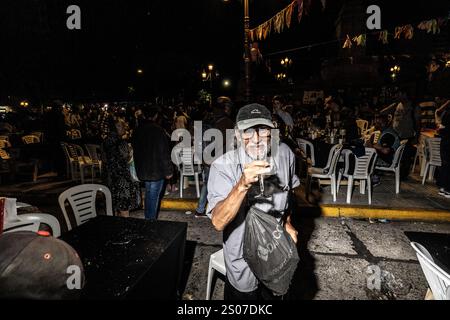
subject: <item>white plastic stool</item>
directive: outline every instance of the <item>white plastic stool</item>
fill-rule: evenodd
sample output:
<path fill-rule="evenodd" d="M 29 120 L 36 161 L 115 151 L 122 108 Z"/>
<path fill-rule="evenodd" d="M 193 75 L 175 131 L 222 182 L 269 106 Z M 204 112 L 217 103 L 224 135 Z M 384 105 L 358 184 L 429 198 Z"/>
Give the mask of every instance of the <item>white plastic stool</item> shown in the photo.
<path fill-rule="evenodd" d="M 210 260 L 208 270 L 207 287 L 206 296 L 206 300 L 210 300 L 212 282 L 214 274 L 214 271 L 218 271 L 220 273 L 226 276 L 226 272 L 224 260 L 223 249 L 220 250 L 210 255 Z"/>

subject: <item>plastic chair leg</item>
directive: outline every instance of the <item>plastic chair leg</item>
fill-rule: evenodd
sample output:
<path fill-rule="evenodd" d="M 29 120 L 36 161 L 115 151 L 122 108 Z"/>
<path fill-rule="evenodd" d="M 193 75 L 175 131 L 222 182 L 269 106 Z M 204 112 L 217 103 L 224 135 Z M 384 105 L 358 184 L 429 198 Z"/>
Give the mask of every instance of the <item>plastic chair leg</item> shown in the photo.
<path fill-rule="evenodd" d="M 368 190 L 368 200 L 370 206 L 372 203 L 372 182 L 370 177 L 369 176 L 367 180 Z"/>
<path fill-rule="evenodd" d="M 360 180 L 360 184 L 359 191 L 360 189 L 360 194 L 363 194 L 364 196 L 366 189 L 366 180 Z"/>
<path fill-rule="evenodd" d="M 338 176 L 337 184 L 336 189 L 336 193 L 339 193 L 342 176 L 342 173 L 340 172 Z"/>
<path fill-rule="evenodd" d="M 181 173 L 180 178 L 180 189 L 179 187 L 180 191 L 180 198 L 183 198 L 183 185 L 184 177 Z"/>
<path fill-rule="evenodd" d="M 331 191 L 333 196 L 333 200 L 335 203 L 337 199 L 336 184 L 336 177 L 333 175 L 331 178 Z"/>
<path fill-rule="evenodd" d="M 396 190 L 396 194 L 399 194 L 400 192 L 400 171 L 398 167 L 395 172 L 395 178 Z"/>
<path fill-rule="evenodd" d="M 210 262 L 208 270 L 207 284 L 206 293 L 206 299 L 204 300 L 210 300 L 211 294 L 211 289 L 213 276 L 215 271 L 211 266 L 211 262 Z"/>
<path fill-rule="evenodd" d="M 347 193 L 347 197 L 346 201 L 348 205 L 349 204 L 351 203 L 352 192 L 353 186 L 353 177 L 351 176 L 350 175 L 348 179 Z"/>
<path fill-rule="evenodd" d="M 422 181 L 422 185 L 424 185 L 426 180 L 429 168 L 429 164 L 427 161 L 427 164 L 426 164 L 424 172 Z"/>
<path fill-rule="evenodd" d="M 199 181 L 199 177 L 198 173 L 194 175 L 196 187 L 197 198 L 200 198 L 200 194 Z"/>

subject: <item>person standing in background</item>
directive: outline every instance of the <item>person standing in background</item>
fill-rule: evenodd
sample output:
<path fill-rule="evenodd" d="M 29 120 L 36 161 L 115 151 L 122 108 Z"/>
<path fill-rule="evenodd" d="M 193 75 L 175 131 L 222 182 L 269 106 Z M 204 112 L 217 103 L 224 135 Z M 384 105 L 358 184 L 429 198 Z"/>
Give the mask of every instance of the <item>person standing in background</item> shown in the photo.
<path fill-rule="evenodd" d="M 164 130 L 157 122 L 159 115 L 157 108 L 149 108 L 144 110 L 145 119 L 136 129 L 132 138 L 132 143 L 134 155 L 134 159 L 137 175 L 140 181 L 144 181 L 146 190 L 145 197 L 145 218 L 149 220 L 156 220 L 158 217 L 158 212 L 160 204 L 161 196 L 164 185 L 165 179 L 170 179 L 173 175 L 173 168 L 171 160 L 171 152 L 169 143 L 169 139 Z"/>

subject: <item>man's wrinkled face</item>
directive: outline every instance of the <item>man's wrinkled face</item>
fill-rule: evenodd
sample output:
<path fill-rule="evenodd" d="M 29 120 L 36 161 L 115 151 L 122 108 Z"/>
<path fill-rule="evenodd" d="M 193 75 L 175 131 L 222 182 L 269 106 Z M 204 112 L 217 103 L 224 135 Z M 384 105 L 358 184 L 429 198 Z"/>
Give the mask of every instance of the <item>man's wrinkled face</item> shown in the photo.
<path fill-rule="evenodd" d="M 271 128 L 266 126 L 257 126 L 239 132 L 242 140 L 246 153 L 254 160 L 267 158 L 266 157 L 270 149 L 271 135 Z"/>

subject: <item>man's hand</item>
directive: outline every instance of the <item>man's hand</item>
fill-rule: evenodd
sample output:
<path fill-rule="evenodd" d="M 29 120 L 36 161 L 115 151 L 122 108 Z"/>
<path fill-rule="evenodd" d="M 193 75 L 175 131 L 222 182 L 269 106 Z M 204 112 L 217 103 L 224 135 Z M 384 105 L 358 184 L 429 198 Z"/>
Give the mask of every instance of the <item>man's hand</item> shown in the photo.
<path fill-rule="evenodd" d="M 270 166 L 268 162 L 264 161 L 255 161 L 251 163 L 246 165 L 245 166 L 242 177 L 241 178 L 241 183 L 242 183 L 244 187 L 248 189 L 251 185 L 252 184 L 258 181 L 258 175 L 260 175 L 266 173 L 270 171 Z"/>
<path fill-rule="evenodd" d="M 289 234 L 293 240 L 295 244 L 297 244 L 298 238 L 297 239 L 298 233 L 298 232 L 292 225 L 288 220 L 285 225 L 285 228 L 286 230 Z"/>

